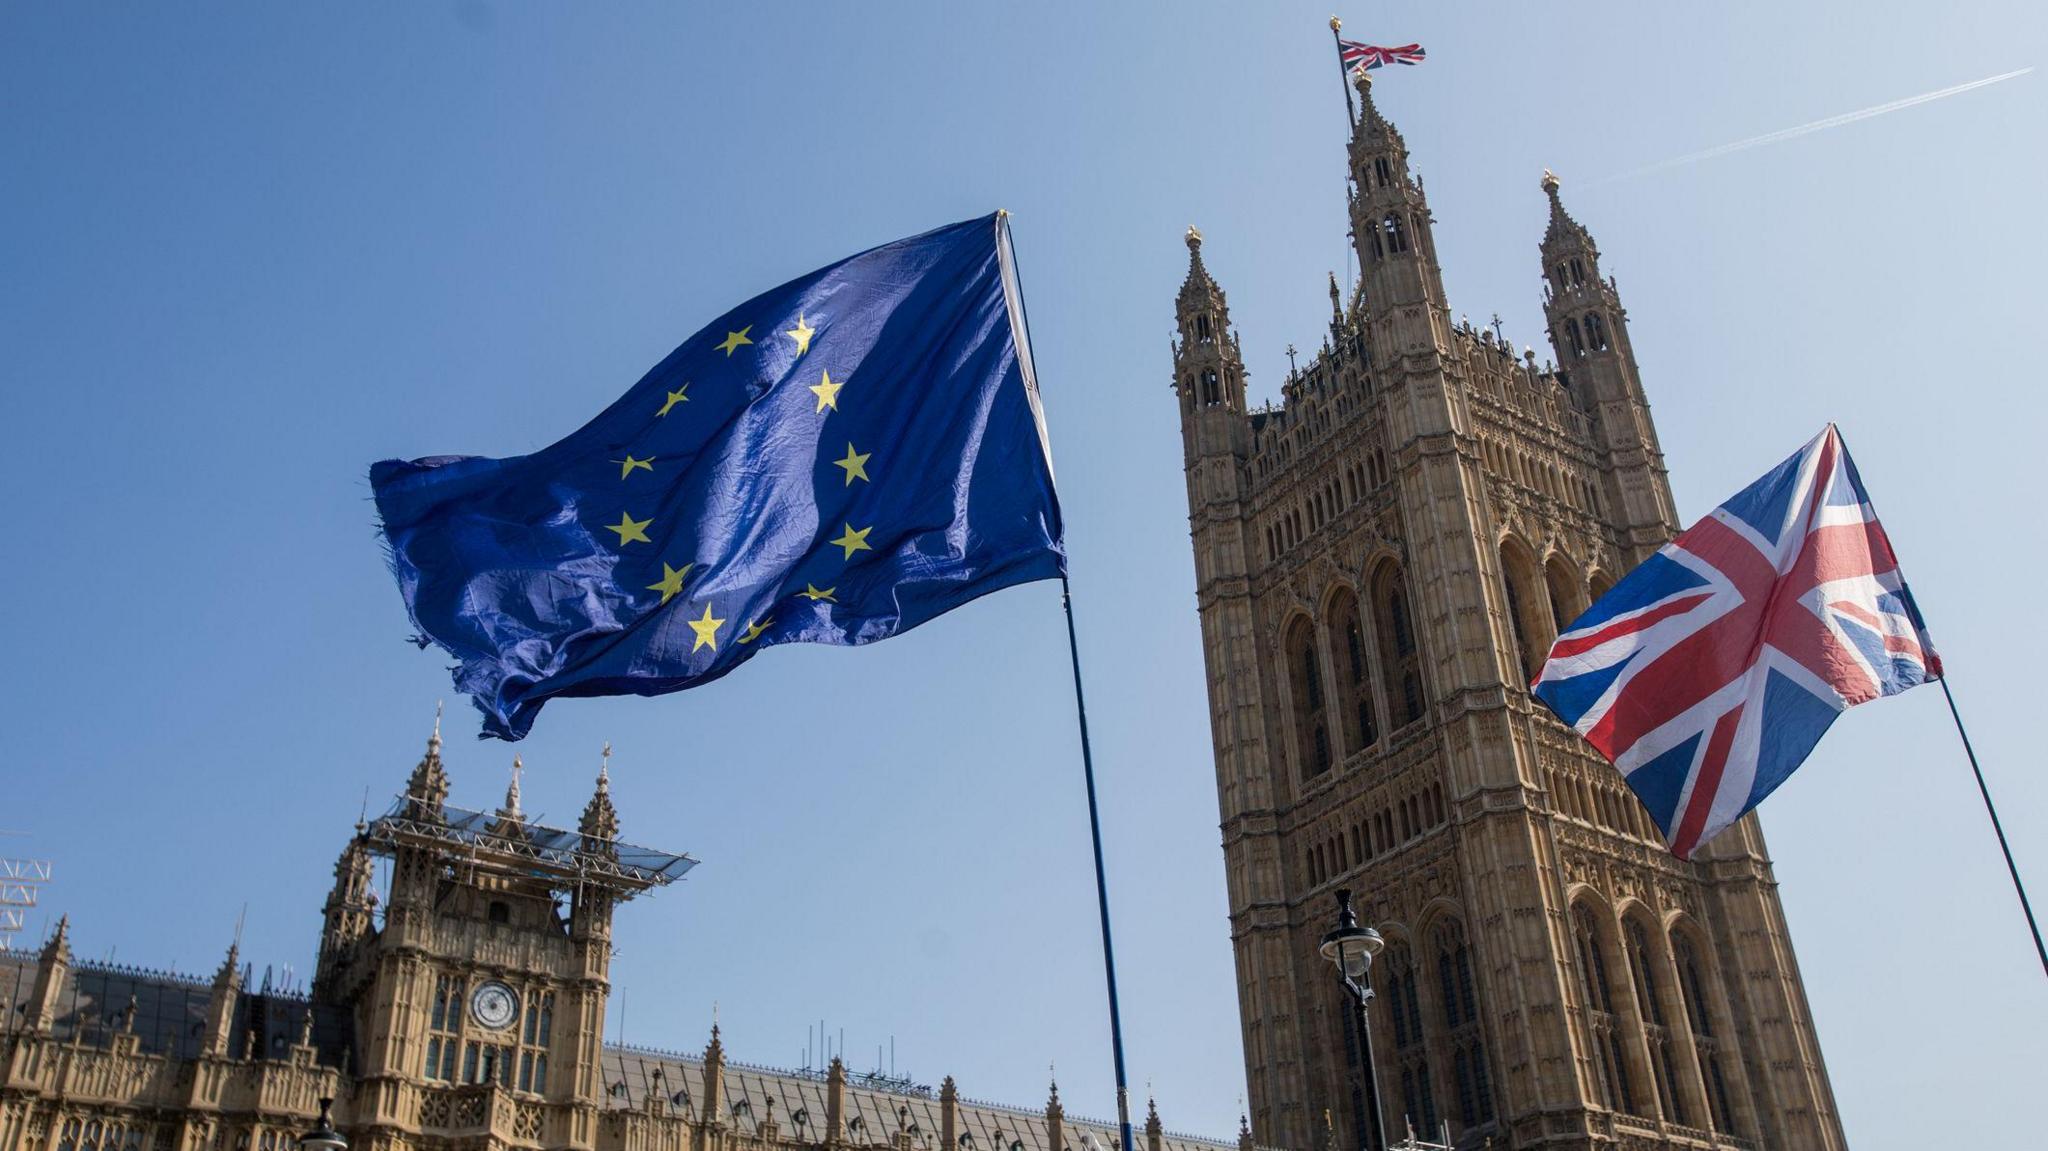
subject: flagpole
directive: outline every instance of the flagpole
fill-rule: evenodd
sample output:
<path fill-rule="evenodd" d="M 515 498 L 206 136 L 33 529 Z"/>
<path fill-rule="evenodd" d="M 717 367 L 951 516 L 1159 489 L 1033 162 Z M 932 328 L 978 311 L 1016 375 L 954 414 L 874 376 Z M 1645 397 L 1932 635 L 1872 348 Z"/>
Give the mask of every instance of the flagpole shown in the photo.
<path fill-rule="evenodd" d="M 2044 947 L 2042 935 L 2019 874 L 2004 831 L 1945 675 L 1939 679 L 1943 692 L 2004 857 L 2007 868 L 2029 926 L 2045 975 L 2048 975 L 2048 947 Z"/>
<path fill-rule="evenodd" d="M 1333 43 L 1338 57 L 1340 68 L 1340 85 L 1344 91 L 1347 109 L 1347 125 L 1356 127 L 1357 117 L 1349 79 L 1349 72 L 1344 68 L 1341 35 L 1341 20 L 1333 14 L 1329 22 L 1333 37 Z"/>
<path fill-rule="evenodd" d="M 1121 1151 L 1134 1151 L 1112 937 L 1098 805 L 1070 590 L 1065 573 L 1061 577 L 1062 603 L 1067 625 L 1089 813 L 1110 1019 Z"/>

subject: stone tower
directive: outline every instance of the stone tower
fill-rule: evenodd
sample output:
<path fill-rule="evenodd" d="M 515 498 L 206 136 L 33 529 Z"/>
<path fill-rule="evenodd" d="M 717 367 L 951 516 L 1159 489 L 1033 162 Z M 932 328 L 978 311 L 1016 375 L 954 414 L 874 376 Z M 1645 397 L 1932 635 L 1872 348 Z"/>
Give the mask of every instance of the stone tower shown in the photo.
<path fill-rule="evenodd" d="M 1747 817 L 1687 863 L 1673 858 L 1617 773 L 1530 697 L 1525 688 L 1557 630 L 1677 527 L 1665 469 L 1613 280 L 1602 280 L 1592 236 L 1563 210 L 1556 179 L 1545 176 L 1552 217 L 1541 247 L 1555 369 L 1492 332 L 1451 321 L 1423 184 L 1361 73 L 1362 110 L 1349 144 L 1350 218 L 1362 274 L 1348 301 L 1335 285 L 1323 347 L 1284 382 L 1280 406 L 1248 407 L 1241 349 L 1193 228 L 1173 347 L 1253 1129 L 1263 1144 L 1320 1146 L 1328 1108 L 1351 1147 L 1365 1119 L 1356 1077 L 1362 1051 L 1334 971 L 1316 954 L 1340 885 L 1361 893 L 1361 912 L 1389 941 L 1373 973 L 1372 1039 L 1387 1127 L 1432 1136 L 1445 1127 L 1462 1146 L 1841 1148 L 1843 1139 L 1758 823 Z"/>
<path fill-rule="evenodd" d="M 605 767 L 575 832 L 531 824 L 520 806 L 518 759 L 502 806 L 490 814 L 450 808 L 438 726 L 392 813 L 359 828 L 336 864 L 336 885 L 326 902 L 313 1008 L 344 1014 L 352 1034 L 352 1094 L 343 1104 L 347 1129 L 357 1151 L 403 1151 L 450 1132 L 487 1133 L 493 1142 L 569 1149 L 598 1147 L 605 1088 L 600 1056 L 607 998 L 613 907 L 688 865 L 686 859 L 633 849 L 635 860 L 622 863 L 617 820 Z M 389 895 L 381 931 L 374 927 L 373 865 L 378 856 L 390 861 Z"/>

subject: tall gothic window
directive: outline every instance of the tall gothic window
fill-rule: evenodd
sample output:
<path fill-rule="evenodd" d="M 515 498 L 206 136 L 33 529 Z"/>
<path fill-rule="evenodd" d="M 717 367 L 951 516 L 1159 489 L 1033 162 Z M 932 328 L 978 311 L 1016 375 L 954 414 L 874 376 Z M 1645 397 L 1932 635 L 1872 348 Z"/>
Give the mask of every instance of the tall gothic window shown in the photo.
<path fill-rule="evenodd" d="M 455 1064 L 459 1047 L 458 1034 L 461 1028 L 465 987 L 462 980 L 445 975 L 437 978 L 430 1018 L 430 1029 L 422 1075 L 428 1079 L 449 1081 L 455 1078 Z"/>
<path fill-rule="evenodd" d="M 1393 729 L 1398 729 L 1423 717 L 1424 703 L 1420 655 L 1413 627 L 1404 576 L 1398 565 L 1390 561 L 1382 565 L 1374 580 L 1375 628 L 1380 643 L 1382 671 L 1387 681 Z"/>
<path fill-rule="evenodd" d="M 1372 746 L 1378 738 L 1371 677 L 1367 662 L 1364 634 L 1356 597 L 1346 590 L 1333 597 L 1329 614 L 1330 642 L 1338 672 L 1340 696 L 1338 709 L 1344 732 L 1346 754 Z"/>
<path fill-rule="evenodd" d="M 1206 369 L 1201 373 L 1203 402 L 1208 405 L 1214 405 L 1220 402 L 1220 384 L 1217 372 L 1212 369 Z"/>
<path fill-rule="evenodd" d="M 1388 187 L 1392 182 L 1391 164 L 1385 156 L 1375 157 L 1374 166 L 1379 187 Z"/>
<path fill-rule="evenodd" d="M 1452 1067 L 1459 1121 L 1466 1129 L 1489 1122 L 1495 1117 L 1492 1090 L 1481 1028 L 1471 951 L 1460 922 L 1446 919 L 1434 932 L 1439 996 Z"/>
<path fill-rule="evenodd" d="M 1578 601 L 1578 582 L 1561 555 L 1554 555 L 1545 566 L 1545 579 L 1553 621 L 1557 630 L 1564 631 L 1583 611 L 1585 606 Z"/>
<path fill-rule="evenodd" d="M 553 992 L 529 993 L 526 1001 L 518 1074 L 518 1090 L 544 1094 L 547 1089 L 548 1048 L 551 1044 Z"/>
<path fill-rule="evenodd" d="M 1577 325 L 1571 319 L 1567 318 L 1562 323 L 1561 328 L 1567 338 L 1571 354 L 1575 357 L 1583 356 L 1585 352 L 1584 342 Z"/>
<path fill-rule="evenodd" d="M 1384 217 L 1383 224 L 1388 254 L 1398 254 L 1407 250 L 1406 228 L 1399 213 L 1389 213 Z"/>
<path fill-rule="evenodd" d="M 1532 563 L 1525 549 L 1511 539 L 1502 542 L 1499 555 L 1514 654 L 1524 685 L 1534 679 L 1548 653 L 1552 640 L 1547 621 L 1543 615 L 1544 602 L 1536 597 Z"/>
<path fill-rule="evenodd" d="M 1679 1088 L 1669 1032 L 1666 1025 L 1657 977 L 1657 957 L 1651 949 L 1648 934 L 1639 919 L 1630 918 L 1625 926 L 1630 965 L 1634 981 L 1639 1012 L 1662 1091 L 1665 1118 L 1682 1125 L 1690 1123 Z"/>
<path fill-rule="evenodd" d="M 1199 341 L 1206 343 L 1212 339 L 1212 331 L 1209 317 L 1205 314 L 1198 314 L 1195 319 L 1196 334 Z"/>
<path fill-rule="evenodd" d="M 1596 1078 L 1602 1089 L 1604 1104 L 1610 1109 L 1637 1115 L 1633 1086 L 1625 1060 L 1602 941 L 1591 911 L 1585 903 L 1578 903 L 1571 911 L 1587 1021 L 1587 1039 L 1596 1068 Z"/>
<path fill-rule="evenodd" d="M 1381 994 L 1391 1024 L 1404 1118 L 1420 1130 L 1434 1132 L 1439 1124 L 1417 985 L 1419 973 L 1408 945 L 1396 942 L 1388 946 L 1376 967 L 1385 988 Z"/>
<path fill-rule="evenodd" d="M 1314 630 L 1306 619 L 1300 619 L 1290 631 L 1286 651 L 1291 671 L 1299 755 L 1303 758 L 1301 774 L 1304 779 L 1319 776 L 1332 765 L 1322 675 L 1315 642 Z"/>
<path fill-rule="evenodd" d="M 1706 995 L 1705 967 L 1691 937 L 1681 931 L 1672 936 L 1675 963 L 1681 986 L 1681 998 L 1685 1010 L 1714 1122 L 1720 1131 L 1730 1133 L 1735 1129 L 1719 1050 L 1720 1040 L 1716 1035 Z"/>

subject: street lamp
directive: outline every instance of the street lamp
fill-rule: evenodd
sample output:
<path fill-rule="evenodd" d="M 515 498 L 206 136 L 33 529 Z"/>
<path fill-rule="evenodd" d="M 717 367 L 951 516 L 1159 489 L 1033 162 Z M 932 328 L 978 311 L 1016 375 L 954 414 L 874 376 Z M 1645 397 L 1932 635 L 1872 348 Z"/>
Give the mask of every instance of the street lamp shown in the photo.
<path fill-rule="evenodd" d="M 320 1098 L 319 1103 L 320 1110 L 316 1126 L 300 1136 L 297 1141 L 300 1151 L 348 1151 L 348 1141 L 333 1127 L 330 1111 L 333 1100 L 329 1098 Z"/>
<path fill-rule="evenodd" d="M 1371 994 L 1368 979 L 1373 960 L 1384 947 L 1384 940 L 1375 929 L 1359 924 L 1351 904 L 1351 890 L 1343 889 L 1336 892 L 1339 909 L 1337 926 L 1323 937 L 1319 952 L 1338 969 L 1342 983 L 1352 999 L 1362 1067 L 1361 1076 L 1366 1108 L 1365 1130 L 1360 1133 L 1360 1151 L 1386 1151 L 1366 1006 Z"/>

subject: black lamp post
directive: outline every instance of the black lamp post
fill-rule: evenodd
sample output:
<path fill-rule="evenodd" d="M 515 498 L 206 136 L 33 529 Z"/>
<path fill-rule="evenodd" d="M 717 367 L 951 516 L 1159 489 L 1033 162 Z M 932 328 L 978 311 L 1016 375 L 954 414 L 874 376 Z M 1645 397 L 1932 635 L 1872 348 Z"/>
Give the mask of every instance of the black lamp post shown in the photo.
<path fill-rule="evenodd" d="M 1338 968 L 1341 981 L 1352 1000 L 1358 1044 L 1361 1055 L 1361 1076 L 1366 1109 L 1366 1123 L 1359 1140 L 1360 1151 L 1386 1151 L 1367 1013 L 1367 1002 L 1372 994 L 1367 980 L 1373 960 L 1384 947 L 1384 940 L 1375 929 L 1359 924 L 1352 908 L 1350 889 L 1336 891 L 1339 910 L 1337 927 L 1323 937 L 1319 952 Z"/>
<path fill-rule="evenodd" d="M 320 1111 L 316 1126 L 300 1136 L 297 1141 L 300 1151 L 348 1151 L 348 1141 L 333 1127 L 330 1111 L 333 1100 L 329 1098 L 320 1098 L 319 1103 Z"/>

